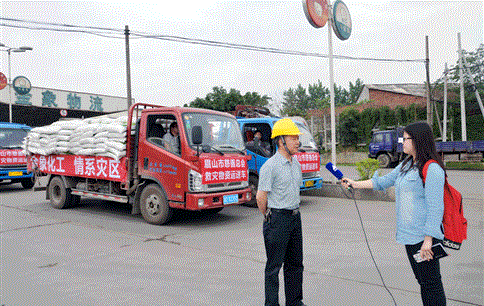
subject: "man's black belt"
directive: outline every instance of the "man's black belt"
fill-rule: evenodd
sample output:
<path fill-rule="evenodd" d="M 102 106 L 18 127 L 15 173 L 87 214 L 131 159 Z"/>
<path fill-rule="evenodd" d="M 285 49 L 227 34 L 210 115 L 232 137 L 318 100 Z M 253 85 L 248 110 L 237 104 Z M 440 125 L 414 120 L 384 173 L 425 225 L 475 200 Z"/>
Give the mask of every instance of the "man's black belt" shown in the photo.
<path fill-rule="evenodd" d="M 288 214 L 295 215 L 299 213 L 299 208 L 293 209 L 282 209 L 270 208 L 271 212 L 281 213 L 284 214 Z"/>

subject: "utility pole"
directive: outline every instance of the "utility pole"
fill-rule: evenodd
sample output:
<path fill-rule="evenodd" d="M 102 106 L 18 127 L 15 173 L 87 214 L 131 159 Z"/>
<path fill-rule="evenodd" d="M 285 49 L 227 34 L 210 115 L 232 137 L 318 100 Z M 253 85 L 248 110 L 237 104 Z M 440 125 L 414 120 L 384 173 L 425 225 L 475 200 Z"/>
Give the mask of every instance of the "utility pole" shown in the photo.
<path fill-rule="evenodd" d="M 125 28 L 125 34 L 126 54 L 126 65 L 127 85 L 127 107 L 128 111 L 131 106 L 132 97 L 131 92 L 131 82 L 130 65 L 130 61 L 129 40 L 129 34 L 130 36 L 128 25 L 126 25 Z"/>
<path fill-rule="evenodd" d="M 426 99 L 427 97 L 427 122 L 431 127 L 433 124 L 433 117 L 431 101 L 430 96 L 430 77 L 429 66 L 430 62 L 429 57 L 429 47 L 428 36 L 425 36 L 425 42 L 426 58 L 425 62 L 426 72 L 426 90 L 427 94 Z"/>
<path fill-rule="evenodd" d="M 331 126 L 331 156 L 332 164 L 336 166 L 336 135 L 335 102 L 334 84 L 333 61 L 333 56 L 332 33 L 332 8 L 330 0 L 327 1 L 328 9 L 328 53 L 329 67 L 330 89 L 330 104 Z"/>
<path fill-rule="evenodd" d="M 458 37 L 458 42 L 459 62 L 459 66 L 460 88 L 460 94 L 461 116 L 461 128 L 462 132 L 461 133 L 462 141 L 467 141 L 466 122 L 466 115 L 465 104 L 464 89 L 463 68 L 463 57 L 461 45 L 461 32 L 457 33 Z"/>
<path fill-rule="evenodd" d="M 444 102 L 443 109 L 443 126 L 442 141 L 445 142 L 447 141 L 447 108 L 448 104 L 447 97 L 447 76 L 448 70 L 447 63 L 445 63 L 444 82 Z"/>

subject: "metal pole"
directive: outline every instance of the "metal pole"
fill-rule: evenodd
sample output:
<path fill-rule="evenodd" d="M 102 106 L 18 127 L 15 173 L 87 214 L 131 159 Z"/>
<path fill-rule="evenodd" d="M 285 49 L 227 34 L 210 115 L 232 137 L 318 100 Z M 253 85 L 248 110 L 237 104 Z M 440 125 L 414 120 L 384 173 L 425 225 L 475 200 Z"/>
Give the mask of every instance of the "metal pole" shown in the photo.
<path fill-rule="evenodd" d="M 473 86 L 475 95 L 482 114 L 484 118 L 484 107 L 482 101 L 480 97 L 479 91 L 477 90 L 475 82 L 470 70 L 468 66 L 467 65 L 467 61 L 465 57 L 463 57 L 463 63 L 470 81 Z"/>
<path fill-rule="evenodd" d="M 447 103 L 448 105 L 447 96 L 447 71 L 448 73 L 447 63 L 445 63 L 444 80 L 444 90 L 443 95 L 444 93 L 443 118 L 443 126 L 442 141 L 445 142 L 447 141 Z"/>
<path fill-rule="evenodd" d="M 430 63 L 429 56 L 429 49 L 428 36 L 425 36 L 425 46 L 426 58 L 425 62 L 426 74 L 426 80 L 427 84 L 426 88 L 427 92 L 427 122 L 431 127 L 433 124 L 433 117 L 431 101 L 430 96 L 430 82 L 429 63 Z"/>
<path fill-rule="evenodd" d="M 330 88 L 330 101 L 331 123 L 331 150 L 332 162 L 336 167 L 336 140 L 335 119 L 335 99 L 334 86 L 333 63 L 333 57 L 332 34 L 332 19 L 331 4 L 329 0 L 328 1 L 328 51 L 329 66 Z"/>
<path fill-rule="evenodd" d="M 324 134 L 324 148 L 326 152 L 328 150 L 327 137 L 327 123 L 326 114 L 324 114 L 323 117 L 323 122 L 324 130 L 323 128 Z"/>
<path fill-rule="evenodd" d="M 129 28 L 127 24 L 125 27 L 125 35 L 126 55 L 126 65 L 127 85 L 127 107 L 128 111 L 131 106 L 132 97 L 131 94 L 131 83 L 130 66 L 130 62 L 129 41 Z"/>
<path fill-rule="evenodd" d="M 8 61 L 9 79 L 8 81 L 9 85 L 9 122 L 12 123 L 12 102 L 13 104 L 12 97 L 12 90 L 13 86 L 11 76 L 11 49 L 10 47 L 7 51 L 8 55 Z"/>
<path fill-rule="evenodd" d="M 465 100 L 464 93 L 464 89 L 463 68 L 463 62 L 462 57 L 463 59 L 461 44 L 461 37 L 460 33 L 461 32 L 457 33 L 458 37 L 458 42 L 459 62 L 459 66 L 460 88 L 460 94 L 461 116 L 461 127 L 462 131 L 461 133 L 462 137 L 462 141 L 467 141 L 466 122 Z"/>

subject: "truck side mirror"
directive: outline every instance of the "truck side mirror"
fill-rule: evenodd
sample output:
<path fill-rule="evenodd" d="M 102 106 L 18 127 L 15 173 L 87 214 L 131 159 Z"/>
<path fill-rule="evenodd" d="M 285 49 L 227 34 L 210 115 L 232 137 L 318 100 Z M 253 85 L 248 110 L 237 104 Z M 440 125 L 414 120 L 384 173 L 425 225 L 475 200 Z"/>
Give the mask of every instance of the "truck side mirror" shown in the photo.
<path fill-rule="evenodd" d="M 203 140 L 203 136 L 202 127 L 200 126 L 194 126 L 192 129 L 192 140 L 193 144 L 198 145 L 202 144 Z"/>

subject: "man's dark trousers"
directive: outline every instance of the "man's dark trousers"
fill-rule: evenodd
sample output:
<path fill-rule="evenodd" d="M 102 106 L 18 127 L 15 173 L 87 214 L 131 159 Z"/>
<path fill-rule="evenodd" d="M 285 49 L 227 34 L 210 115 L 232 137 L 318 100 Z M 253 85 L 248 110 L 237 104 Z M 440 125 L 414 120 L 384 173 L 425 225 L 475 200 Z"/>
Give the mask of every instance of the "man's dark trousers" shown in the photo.
<path fill-rule="evenodd" d="M 284 279 L 286 303 L 287 306 L 300 305 L 302 300 L 303 266 L 303 249 L 301 219 L 300 212 L 294 214 L 290 211 L 276 211 L 272 208 L 270 217 L 268 221 L 264 221 L 263 230 L 267 259 L 265 271 L 265 306 L 278 306 L 279 288 L 279 271 L 284 263 Z"/>

